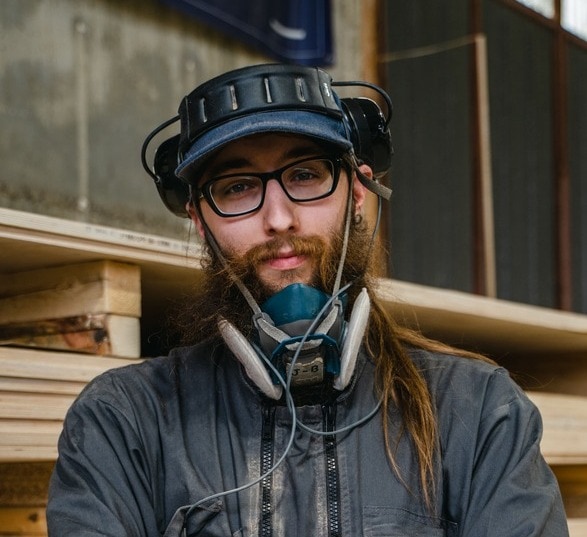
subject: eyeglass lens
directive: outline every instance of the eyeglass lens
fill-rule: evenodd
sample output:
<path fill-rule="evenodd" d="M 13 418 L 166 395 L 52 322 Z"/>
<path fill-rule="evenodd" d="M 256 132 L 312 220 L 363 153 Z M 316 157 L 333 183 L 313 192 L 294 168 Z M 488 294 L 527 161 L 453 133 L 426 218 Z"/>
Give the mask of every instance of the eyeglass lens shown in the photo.
<path fill-rule="evenodd" d="M 238 174 L 223 176 L 214 179 L 208 183 L 208 191 L 210 198 L 220 212 L 227 215 L 234 215 L 249 212 L 258 208 L 262 203 L 267 182 L 271 179 L 277 179 L 289 198 L 295 201 L 310 201 L 329 195 L 333 189 L 334 183 L 334 166 L 331 160 L 323 158 L 314 158 L 296 162 L 280 170 L 274 172 L 262 174 Z"/>

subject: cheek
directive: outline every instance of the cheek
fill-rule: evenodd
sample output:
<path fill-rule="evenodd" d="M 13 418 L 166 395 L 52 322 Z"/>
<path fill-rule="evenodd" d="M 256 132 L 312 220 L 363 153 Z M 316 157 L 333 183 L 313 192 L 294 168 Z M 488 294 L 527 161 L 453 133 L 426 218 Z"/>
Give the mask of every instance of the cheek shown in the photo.
<path fill-rule="evenodd" d="M 319 230 L 324 233 L 329 233 L 342 230 L 345 220 L 347 208 L 347 200 L 346 189 L 341 192 L 337 192 L 337 196 L 331 200 L 332 202 L 329 207 L 329 210 L 319 215 L 316 215 L 315 229 Z"/>
<path fill-rule="evenodd" d="M 250 240 L 246 231 L 246 226 L 226 226 L 221 233 L 215 235 L 216 238 L 222 250 L 227 251 L 240 256 L 245 253 L 250 246 Z"/>
<path fill-rule="evenodd" d="M 221 249 L 226 252 L 230 252 L 237 255 L 242 255 L 254 245 L 259 242 L 259 237 L 262 236 L 250 221 L 246 221 L 239 219 L 224 219 L 209 211 L 203 215 L 210 231 Z"/>
<path fill-rule="evenodd" d="M 311 222 L 308 222 L 307 231 L 308 234 L 314 234 L 320 236 L 327 237 L 331 236 L 333 232 L 337 232 L 342 229 L 344 218 L 344 213 L 339 211 L 331 211 L 327 213 L 314 214 Z"/>

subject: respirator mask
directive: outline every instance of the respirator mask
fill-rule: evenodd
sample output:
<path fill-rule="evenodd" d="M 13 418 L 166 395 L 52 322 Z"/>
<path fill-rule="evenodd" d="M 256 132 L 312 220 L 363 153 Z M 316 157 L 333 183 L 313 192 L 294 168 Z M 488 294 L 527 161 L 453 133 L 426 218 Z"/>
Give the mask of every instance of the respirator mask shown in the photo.
<path fill-rule="evenodd" d="M 370 306 L 368 294 L 364 288 L 355 301 L 352 313 L 348 322 L 344 318 L 344 295 L 340 298 L 330 296 L 316 289 L 303 284 L 292 284 L 269 299 L 253 317 L 253 323 L 257 330 L 255 341 L 250 341 L 230 322 L 222 319 L 219 324 L 220 333 L 230 349 L 244 367 L 249 377 L 264 394 L 273 399 L 280 399 L 285 384 L 296 390 L 326 384 L 341 392 L 350 382 L 358 353 L 367 324 Z"/>

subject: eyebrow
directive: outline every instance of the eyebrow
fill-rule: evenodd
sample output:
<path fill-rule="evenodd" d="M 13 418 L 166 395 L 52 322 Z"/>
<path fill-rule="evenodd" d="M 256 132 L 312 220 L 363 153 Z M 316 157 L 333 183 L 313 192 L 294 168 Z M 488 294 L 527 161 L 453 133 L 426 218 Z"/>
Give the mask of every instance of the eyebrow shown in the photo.
<path fill-rule="evenodd" d="M 231 171 L 236 169 L 253 168 L 254 166 L 252 162 L 246 157 L 238 157 L 222 161 L 217 164 L 212 164 L 206 171 L 205 175 L 209 178 L 217 177 Z M 310 156 L 315 155 L 320 152 L 320 146 L 313 144 L 296 146 L 284 152 L 280 158 L 283 160 L 293 160 Z"/>

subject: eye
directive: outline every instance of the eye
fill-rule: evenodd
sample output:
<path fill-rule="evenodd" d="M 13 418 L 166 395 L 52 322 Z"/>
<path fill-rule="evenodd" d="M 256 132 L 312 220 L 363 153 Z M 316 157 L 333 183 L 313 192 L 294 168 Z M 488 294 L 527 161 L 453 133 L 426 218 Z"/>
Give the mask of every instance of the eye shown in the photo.
<path fill-rule="evenodd" d="M 319 173 L 316 172 L 316 170 L 308 168 L 300 168 L 292 171 L 288 178 L 289 182 L 305 182 L 314 180 L 320 177 Z"/>
<path fill-rule="evenodd" d="M 230 177 L 221 178 L 213 182 L 211 188 L 211 195 L 217 200 L 230 199 L 254 195 L 259 192 L 261 185 L 259 179 L 254 177 L 240 176 L 236 176 Z"/>
<path fill-rule="evenodd" d="M 288 189 L 294 189 L 311 187 L 315 188 L 324 183 L 332 180 L 332 165 L 328 160 L 316 159 L 298 163 L 287 169 L 283 174 L 283 179 L 286 184 Z"/>

